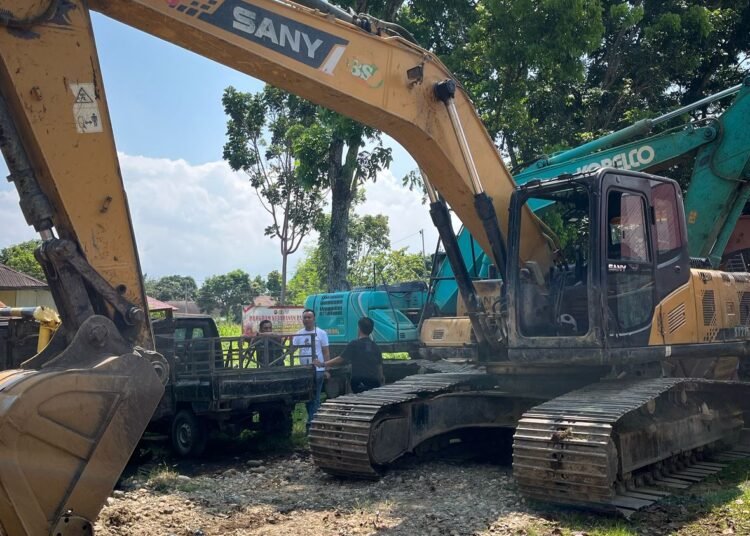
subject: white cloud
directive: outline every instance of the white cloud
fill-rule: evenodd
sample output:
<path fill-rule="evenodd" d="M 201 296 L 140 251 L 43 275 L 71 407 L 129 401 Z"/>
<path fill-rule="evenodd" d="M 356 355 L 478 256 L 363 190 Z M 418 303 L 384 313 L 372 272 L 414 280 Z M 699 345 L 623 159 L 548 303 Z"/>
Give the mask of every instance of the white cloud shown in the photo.
<path fill-rule="evenodd" d="M 16 190 L 11 184 L 3 185 L 0 191 L 0 249 L 16 243 L 33 239 L 37 237 L 34 229 L 26 224 L 19 206 L 19 199 Z"/>
<path fill-rule="evenodd" d="M 211 275 L 220 274 L 239 268 L 251 274 L 265 274 L 281 267 L 281 258 L 277 241 L 264 235 L 264 230 L 271 222 L 271 217 L 262 207 L 253 189 L 244 174 L 232 172 L 224 161 L 193 165 L 183 160 L 158 159 L 120 154 L 120 163 L 127 191 L 143 269 L 148 274 L 155 277 L 172 274 L 191 275 L 200 281 Z"/>
<path fill-rule="evenodd" d="M 282 266 L 278 241 L 264 235 L 264 230 L 272 221 L 261 205 L 244 174 L 232 172 L 224 161 L 193 165 L 183 160 L 134 156 L 120 153 L 119 159 L 127 193 L 143 271 L 153 277 L 175 274 L 191 275 L 201 282 L 208 276 L 240 268 L 251 274 L 265 274 Z M 418 230 L 425 229 L 425 247 L 428 254 L 434 250 L 437 234 L 432 225 L 427 206 L 421 203 L 421 194 L 404 188 L 389 170 L 380 174 L 377 181 L 366 185 L 367 200 L 356 209 L 359 214 L 384 214 L 389 216 L 393 248 L 407 247 L 414 253 L 421 252 L 422 242 Z M 0 247 L 36 237 L 35 233 L 23 220 L 15 191 L 4 185 L 0 188 Z M 290 259 L 290 277 L 297 263 L 303 256 L 303 246 L 315 244 L 316 236 L 307 237 L 299 252 Z"/>
<path fill-rule="evenodd" d="M 389 217 L 392 248 L 397 249 L 407 247 L 411 253 L 422 253 L 422 239 L 418 231 L 424 229 L 424 242 L 425 250 L 428 255 L 434 252 L 438 234 L 432 223 L 429 213 L 429 204 L 423 204 L 421 192 L 409 191 L 389 170 L 379 173 L 376 183 L 367 183 L 366 188 L 366 199 L 364 203 L 356 208 L 356 213 L 364 215 L 384 214 Z"/>

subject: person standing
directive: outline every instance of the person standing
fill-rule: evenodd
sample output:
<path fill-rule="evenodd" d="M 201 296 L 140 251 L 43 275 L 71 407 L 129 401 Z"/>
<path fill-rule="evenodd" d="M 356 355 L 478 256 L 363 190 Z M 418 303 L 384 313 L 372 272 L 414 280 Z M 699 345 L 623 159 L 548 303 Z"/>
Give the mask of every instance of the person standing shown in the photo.
<path fill-rule="evenodd" d="M 315 313 L 310 309 L 305 309 L 302 316 L 303 328 L 298 331 L 293 339 L 292 344 L 299 349 L 299 358 L 301 366 L 316 364 L 314 397 L 306 403 L 308 416 L 306 427 L 308 434 L 314 416 L 320 405 L 320 400 L 325 372 L 325 364 L 330 358 L 328 337 L 326 332 L 315 325 Z M 312 335 L 314 335 L 314 353 L 311 342 Z"/>
<path fill-rule="evenodd" d="M 382 353 L 377 344 L 369 337 L 374 329 L 374 321 L 367 317 L 361 317 L 358 322 L 358 339 L 349 342 L 341 355 L 320 364 L 327 368 L 350 363 L 352 371 L 351 385 L 353 392 L 357 393 L 382 386 L 384 382 L 382 363 Z"/>

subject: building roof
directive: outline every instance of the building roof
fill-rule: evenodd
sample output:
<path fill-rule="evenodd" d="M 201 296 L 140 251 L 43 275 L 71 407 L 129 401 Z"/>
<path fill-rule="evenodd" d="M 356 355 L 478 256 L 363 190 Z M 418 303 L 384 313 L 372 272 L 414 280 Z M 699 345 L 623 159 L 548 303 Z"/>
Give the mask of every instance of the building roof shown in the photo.
<path fill-rule="evenodd" d="M 200 308 L 195 301 L 173 300 L 166 302 L 175 308 L 177 312 L 185 314 L 200 314 L 201 312 Z"/>
<path fill-rule="evenodd" d="M 43 289 L 47 289 L 49 285 L 32 277 L 17 271 L 5 265 L 0 264 L 0 289 L 7 290 Z"/>
<path fill-rule="evenodd" d="M 277 305 L 277 301 L 272 296 L 266 295 L 259 295 L 253 299 L 253 305 L 261 307 L 272 307 Z"/>
<path fill-rule="evenodd" d="M 0 308 L 5 307 L 7 306 L 1 301 L 0 302 Z"/>
<path fill-rule="evenodd" d="M 150 312 L 172 310 L 176 311 L 178 308 L 173 306 L 168 303 L 158 300 L 147 295 L 147 302 L 148 308 Z"/>

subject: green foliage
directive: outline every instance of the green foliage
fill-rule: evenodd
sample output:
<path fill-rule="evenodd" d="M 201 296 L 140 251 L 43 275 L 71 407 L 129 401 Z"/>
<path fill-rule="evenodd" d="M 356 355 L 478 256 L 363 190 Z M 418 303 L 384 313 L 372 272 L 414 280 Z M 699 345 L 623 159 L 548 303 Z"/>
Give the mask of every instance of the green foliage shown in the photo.
<path fill-rule="evenodd" d="M 171 275 L 156 279 L 145 278 L 146 293 L 150 296 L 158 300 L 165 301 L 189 301 L 194 300 L 197 294 L 198 290 L 197 284 L 193 278 L 189 276 Z"/>
<path fill-rule="evenodd" d="M 267 276 L 266 285 L 266 292 L 270 295 L 277 298 L 279 297 L 281 289 L 281 273 L 276 270 L 270 272 Z"/>
<path fill-rule="evenodd" d="M 390 237 L 389 217 L 381 214 L 360 216 L 355 214 L 349 214 L 347 265 L 349 269 L 359 262 L 373 254 L 390 248 Z M 323 215 L 316 224 L 316 229 L 319 233 L 318 246 L 320 253 L 320 258 L 325 259 L 331 255 L 330 238 L 330 230 L 331 218 L 327 215 Z M 323 264 L 320 268 L 321 281 L 326 282 L 328 278 L 328 264 Z"/>
<path fill-rule="evenodd" d="M 662 2 L 607 0 L 462 0 L 435 2 L 412 0 L 404 4 L 396 19 L 416 36 L 421 44 L 438 54 L 470 93 L 485 125 L 515 169 L 545 154 L 571 147 L 627 125 L 643 117 L 652 117 L 739 83 L 748 72 L 750 47 L 750 6 L 747 1 L 733 0 L 708 3 L 695 0 L 669 0 Z M 707 110 L 694 113 L 698 118 Z"/>
<path fill-rule="evenodd" d="M 425 280 L 429 275 L 426 269 L 425 260 L 421 254 L 413 254 L 407 253 L 406 248 L 395 250 L 379 251 L 367 257 L 362 259 L 353 266 L 350 272 L 350 281 L 352 287 L 368 286 L 386 283 L 391 284 L 408 281 Z"/>
<path fill-rule="evenodd" d="M 239 323 L 227 321 L 218 321 L 217 326 L 220 337 L 238 337 L 242 335 L 242 325 Z"/>
<path fill-rule="evenodd" d="M 235 270 L 226 274 L 208 277 L 198 292 L 197 302 L 202 311 L 209 313 L 216 311 L 223 317 L 237 322 L 241 321 L 241 306 L 249 303 L 255 295 L 253 289 L 249 275 L 241 270 Z"/>
<path fill-rule="evenodd" d="M 18 271 L 42 281 L 46 281 L 44 273 L 41 266 L 37 261 L 34 255 L 35 249 L 41 245 L 41 240 L 32 240 L 9 246 L 0 250 L 0 263 Z"/>
<path fill-rule="evenodd" d="M 295 272 L 288 285 L 288 298 L 287 303 L 293 305 L 303 305 L 306 298 L 310 295 L 325 292 L 322 267 L 326 265 L 321 256 L 319 248 L 310 248 L 306 250 L 306 256 L 298 264 Z"/>

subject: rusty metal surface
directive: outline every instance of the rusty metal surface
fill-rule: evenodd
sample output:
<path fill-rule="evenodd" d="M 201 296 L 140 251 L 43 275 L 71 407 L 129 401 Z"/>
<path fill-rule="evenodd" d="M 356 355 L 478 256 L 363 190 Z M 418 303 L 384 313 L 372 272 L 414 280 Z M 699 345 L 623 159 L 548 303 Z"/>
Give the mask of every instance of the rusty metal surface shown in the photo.
<path fill-rule="evenodd" d="M 750 386 L 734 383 L 692 379 L 662 378 L 650 380 L 602 382 L 556 398 L 527 411 L 520 420 L 514 438 L 513 471 L 521 492 L 529 498 L 555 503 L 581 506 L 628 515 L 659 500 L 669 488 L 683 488 L 713 473 L 714 466 L 700 462 L 704 447 L 718 444 L 722 440 L 736 439 L 743 425 L 742 408 L 730 401 L 746 399 Z"/>
<path fill-rule="evenodd" d="M 310 446 L 315 464 L 328 473 L 348 477 L 375 479 L 380 476 L 383 462 L 390 461 L 404 453 L 408 442 L 379 441 L 379 430 L 389 419 L 394 420 L 410 404 L 421 399 L 446 394 L 471 384 L 474 380 L 486 380 L 487 376 L 476 367 L 446 363 L 431 363 L 432 370 L 442 370 L 442 373 L 416 375 L 405 378 L 395 383 L 361 393 L 343 396 L 324 402 L 314 418 L 310 432 Z M 403 449 L 397 447 L 404 444 Z"/>

